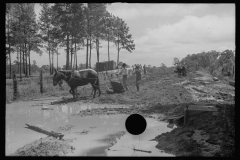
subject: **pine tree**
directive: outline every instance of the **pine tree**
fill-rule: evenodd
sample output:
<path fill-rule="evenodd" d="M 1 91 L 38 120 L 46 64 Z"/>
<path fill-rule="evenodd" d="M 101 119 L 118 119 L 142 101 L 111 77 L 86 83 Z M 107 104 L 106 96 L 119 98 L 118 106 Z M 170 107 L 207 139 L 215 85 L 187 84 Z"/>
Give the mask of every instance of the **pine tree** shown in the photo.
<path fill-rule="evenodd" d="M 51 39 L 51 32 L 53 28 L 52 21 L 54 19 L 53 16 L 53 12 L 50 4 L 48 3 L 39 4 L 42 6 L 42 11 L 41 9 L 38 25 L 39 23 L 41 31 L 42 39 L 43 41 L 48 43 L 47 44 L 45 47 L 48 52 L 49 56 L 50 75 L 54 74 L 53 73 L 51 61 L 51 49 L 50 45 Z"/>
<path fill-rule="evenodd" d="M 133 41 L 132 39 L 132 35 L 127 32 L 129 32 L 129 28 L 125 22 L 121 19 L 117 17 L 114 17 L 114 27 L 115 43 L 116 47 L 117 46 L 118 53 L 117 62 L 118 65 L 119 61 L 119 53 L 121 49 L 125 49 L 129 51 L 130 52 L 135 49 L 134 39 Z"/>

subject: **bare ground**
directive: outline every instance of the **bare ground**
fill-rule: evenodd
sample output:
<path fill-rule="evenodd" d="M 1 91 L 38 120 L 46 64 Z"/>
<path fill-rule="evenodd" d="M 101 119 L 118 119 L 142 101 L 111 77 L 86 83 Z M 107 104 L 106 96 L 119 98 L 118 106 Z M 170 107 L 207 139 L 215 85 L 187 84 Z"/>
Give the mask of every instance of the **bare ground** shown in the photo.
<path fill-rule="evenodd" d="M 159 142 L 156 147 L 168 153 L 171 153 L 177 156 L 233 156 L 235 153 L 235 125 L 234 121 L 235 107 L 235 88 L 222 81 L 213 81 L 211 76 L 209 74 L 202 72 L 196 72 L 194 73 L 188 73 L 188 77 L 179 77 L 174 74 L 168 75 L 170 76 L 153 74 L 144 76 L 140 86 L 140 92 L 136 92 L 136 88 L 134 84 L 135 77 L 130 77 L 128 80 L 130 90 L 124 93 L 114 94 L 106 94 L 106 84 L 102 81 L 101 87 L 102 95 L 93 99 L 89 96 L 91 92 L 91 87 L 87 87 L 81 90 L 78 90 L 80 96 L 77 100 L 85 103 L 108 104 L 121 104 L 130 106 L 131 107 L 107 108 L 99 108 L 88 110 L 84 110 L 73 116 L 81 116 L 101 114 L 112 114 L 127 113 L 125 114 L 139 113 L 147 117 L 155 118 L 161 121 L 167 121 L 171 124 L 175 124 L 179 127 L 169 132 L 165 133 L 158 136 L 154 139 Z M 63 155 L 67 152 L 71 152 L 72 148 L 65 142 L 58 140 L 46 139 L 46 142 L 40 142 L 40 140 L 32 143 L 31 147 L 25 146 L 17 151 L 15 155 L 39 155 L 37 156 L 46 155 L 52 156 L 57 155 Z M 217 107 L 220 111 L 216 114 L 205 112 L 189 117 L 186 125 L 183 125 L 184 108 L 192 104 L 203 105 L 209 105 Z M 73 100 L 71 95 L 67 95 L 60 100 L 52 103 L 57 104 L 78 103 Z M 51 147 L 52 143 L 57 143 L 59 147 L 55 146 L 56 148 L 51 151 Z"/>

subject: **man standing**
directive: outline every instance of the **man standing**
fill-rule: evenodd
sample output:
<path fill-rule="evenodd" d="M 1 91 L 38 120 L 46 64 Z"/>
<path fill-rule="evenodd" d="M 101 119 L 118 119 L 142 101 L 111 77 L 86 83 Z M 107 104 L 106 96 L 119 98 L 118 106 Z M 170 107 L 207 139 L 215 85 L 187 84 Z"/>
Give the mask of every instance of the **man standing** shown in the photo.
<path fill-rule="evenodd" d="M 145 75 L 146 73 L 146 68 L 145 63 L 143 67 L 144 73 Z"/>
<path fill-rule="evenodd" d="M 139 86 L 141 79 L 141 71 L 139 66 L 136 66 L 135 71 L 133 74 L 136 74 L 136 82 L 137 92 L 139 92 Z"/>
<path fill-rule="evenodd" d="M 126 67 L 126 65 L 124 62 L 122 65 L 122 68 L 120 72 L 115 74 L 119 75 L 117 74 L 123 74 L 122 83 L 123 81 L 123 87 L 126 89 L 124 90 L 129 90 L 126 83 L 127 79 L 127 75 L 128 75 Z"/>

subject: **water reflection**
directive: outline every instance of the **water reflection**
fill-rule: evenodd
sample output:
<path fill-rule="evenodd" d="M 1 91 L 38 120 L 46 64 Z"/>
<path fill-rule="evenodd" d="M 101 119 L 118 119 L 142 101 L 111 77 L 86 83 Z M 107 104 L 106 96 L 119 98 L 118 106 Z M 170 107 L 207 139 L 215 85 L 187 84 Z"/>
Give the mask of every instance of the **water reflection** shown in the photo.
<path fill-rule="evenodd" d="M 147 118 L 147 127 L 145 131 L 145 132 L 140 135 L 132 135 L 127 132 L 121 139 L 117 139 L 117 143 L 113 146 L 108 149 L 111 149 L 107 151 L 107 156 L 173 156 L 173 155 L 162 152 L 155 147 L 157 143 L 156 141 L 149 141 L 149 140 L 154 138 L 155 136 L 168 131 L 171 131 L 171 129 L 167 127 L 167 123 L 159 122 L 154 122 L 154 120 Z M 151 151 L 151 153 L 148 153 L 136 151 L 134 152 L 132 148 L 134 148 L 147 151 Z"/>
<path fill-rule="evenodd" d="M 50 110 L 42 110 L 42 115 L 43 119 L 51 118 L 50 117 Z"/>
<path fill-rule="evenodd" d="M 81 155 L 91 155 L 91 153 L 98 155 L 106 155 L 103 149 L 106 144 L 100 143 L 96 140 L 102 139 L 108 134 L 114 134 L 120 131 L 126 131 L 125 126 L 125 121 L 128 116 L 124 114 L 108 115 L 97 115 L 85 117 L 75 116 L 71 116 L 71 114 L 79 113 L 80 110 L 83 110 L 95 108 L 104 108 L 109 106 L 104 105 L 100 105 L 92 104 L 86 105 L 74 104 L 76 105 L 48 106 L 54 109 L 52 110 L 42 110 L 41 107 L 43 106 L 35 107 L 30 107 L 24 104 L 26 102 L 20 102 L 13 105 L 8 105 L 6 113 L 6 154 L 8 155 L 16 151 L 17 149 L 42 137 L 46 137 L 46 135 L 24 128 L 26 123 L 32 125 L 37 126 L 50 131 L 54 131 L 60 127 L 62 127 L 68 124 L 75 127 L 69 131 L 69 135 L 67 133 L 66 137 L 73 138 L 78 138 L 73 142 L 73 146 L 78 149 L 74 152 L 79 155 L 81 152 Z M 152 147 L 155 147 L 156 143 L 150 142 L 148 141 L 156 135 L 169 130 L 164 129 L 165 124 L 161 127 L 161 124 L 148 120 L 148 125 L 150 128 L 146 131 L 146 135 L 141 135 L 140 147 L 147 150 Z M 125 141 L 123 137 L 117 140 L 117 144 L 114 146 L 116 150 L 123 145 L 125 150 L 126 150 L 126 147 L 132 147 L 132 144 L 138 144 L 139 137 L 131 137 L 130 135 L 125 135 Z M 127 149 L 129 151 L 114 154 L 108 152 L 107 155 L 112 155 L 117 156 L 128 155 L 128 152 L 132 152 L 132 149 Z M 73 132 L 82 132 L 83 130 L 90 131 L 89 134 L 84 135 L 78 135 Z M 118 106 L 111 105 L 112 109 L 113 108 Z M 86 154 L 88 149 L 92 151 Z M 103 148 L 97 149 L 98 146 Z M 159 130 L 157 129 L 161 129 L 161 133 Z M 128 146 L 124 145 L 127 144 Z"/>
<path fill-rule="evenodd" d="M 68 106 L 64 105 L 62 105 L 61 108 L 61 112 L 67 114 L 68 116 Z"/>

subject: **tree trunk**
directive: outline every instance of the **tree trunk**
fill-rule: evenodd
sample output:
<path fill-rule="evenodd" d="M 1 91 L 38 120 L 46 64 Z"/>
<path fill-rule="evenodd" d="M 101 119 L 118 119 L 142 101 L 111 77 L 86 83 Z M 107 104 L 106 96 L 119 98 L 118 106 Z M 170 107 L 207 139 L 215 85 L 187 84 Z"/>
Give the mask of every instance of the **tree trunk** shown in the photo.
<path fill-rule="evenodd" d="M 66 70 L 70 69 L 69 68 L 69 34 L 67 32 L 67 53 L 66 66 Z"/>
<path fill-rule="evenodd" d="M 51 76 L 51 61 L 50 48 L 48 48 L 49 50 L 49 64 L 50 74 Z"/>
<path fill-rule="evenodd" d="M 26 76 L 25 71 L 25 49 L 24 48 L 25 48 L 23 44 L 23 75 L 24 73 Z"/>
<path fill-rule="evenodd" d="M 96 39 L 96 45 L 97 57 L 98 67 L 96 68 L 98 72 L 99 70 L 99 41 L 100 40 Z"/>
<path fill-rule="evenodd" d="M 57 49 L 57 71 L 58 69 L 58 47 Z"/>
<path fill-rule="evenodd" d="M 49 35 L 49 28 L 48 30 L 48 43 L 49 57 L 49 62 L 50 74 L 50 76 L 52 72 L 51 65 L 51 59 L 50 48 Z"/>
<path fill-rule="evenodd" d="M 117 67 L 119 63 L 119 33 L 118 36 L 118 52 L 117 63 Z"/>
<path fill-rule="evenodd" d="M 22 58 L 21 51 L 21 43 L 20 45 L 20 79 L 22 82 L 22 66 L 21 62 Z"/>
<path fill-rule="evenodd" d="M 17 71 L 18 75 L 20 73 L 19 68 L 19 48 L 17 46 L 17 55 L 18 59 L 17 57 L 18 62 L 17 67 L 18 65 L 18 73 Z"/>
<path fill-rule="evenodd" d="M 86 57 L 86 68 L 88 68 L 88 38 L 87 40 L 87 44 Z"/>
<path fill-rule="evenodd" d="M 66 61 L 65 70 L 67 70 L 67 64 L 68 56 L 66 52 Z"/>
<path fill-rule="evenodd" d="M 22 73 L 21 62 L 21 57 L 22 59 L 21 50 L 21 35 L 19 36 L 19 40 L 20 54 L 20 81 L 22 81 L 22 76 L 21 71 Z M 21 29 L 20 26 L 21 28 L 20 23 L 20 18 L 19 21 L 19 35 L 21 31 Z"/>
<path fill-rule="evenodd" d="M 98 51 L 97 47 L 98 49 L 97 44 L 97 37 L 95 43 L 96 44 L 96 48 L 97 58 L 97 63 L 98 61 Z M 96 62 L 96 67 L 95 69 L 98 73 L 98 66 Z"/>
<path fill-rule="evenodd" d="M 30 56 L 30 46 L 29 49 L 29 56 L 28 54 L 29 58 L 29 76 L 31 76 L 31 69 Z"/>
<path fill-rule="evenodd" d="M 71 50 L 70 49 L 71 53 L 71 66 L 70 64 L 71 68 L 70 68 L 72 71 L 73 67 L 72 59 L 73 55 L 72 57 L 73 53 L 73 46 L 72 48 L 73 44 L 73 36 L 71 36 L 71 48 L 70 46 Z"/>
<path fill-rule="evenodd" d="M 25 41 L 24 48 L 25 52 L 25 56 L 26 62 L 25 63 L 26 67 L 25 70 L 26 68 L 25 73 L 25 77 L 28 77 L 28 70 L 27 57 L 28 59 L 27 52 L 27 45 Z"/>
<path fill-rule="evenodd" d="M 9 30 L 10 25 L 9 22 L 9 13 L 8 15 L 8 36 L 9 50 L 9 58 L 10 66 L 9 77 L 11 80 L 11 55 L 10 48 L 11 48 L 10 45 L 9 33 L 10 35 Z"/>
<path fill-rule="evenodd" d="M 109 32 L 108 35 L 108 61 L 110 61 L 109 48 Z"/>
<path fill-rule="evenodd" d="M 77 69 L 77 55 L 76 42 L 75 43 L 75 59 L 76 71 Z"/>
<path fill-rule="evenodd" d="M 10 80 L 12 76 L 10 75 L 12 74 L 11 71 L 11 59 L 10 46 L 10 42 L 9 44 L 9 61 L 10 67 L 9 76 Z"/>
<path fill-rule="evenodd" d="M 72 49 L 72 45 L 71 47 L 71 63 L 70 68 L 71 70 L 73 66 L 72 61 L 72 56 L 73 54 Z"/>
<path fill-rule="evenodd" d="M 54 67 L 54 52 L 52 50 L 52 73 L 53 75 Z"/>
<path fill-rule="evenodd" d="M 70 68 L 72 71 L 73 67 L 73 62 L 72 64 L 73 60 L 72 62 L 73 54 L 73 35 L 71 35 L 71 48 L 70 46 L 71 50 L 70 49 L 71 53 L 71 68 Z"/>
<path fill-rule="evenodd" d="M 91 69 L 91 49 L 92 47 L 91 42 L 91 38 L 90 41 L 90 49 L 89 62 L 89 66 Z"/>
<path fill-rule="evenodd" d="M 28 77 L 28 63 L 27 62 L 28 58 L 27 51 L 26 52 L 26 69 L 25 74 L 26 72 L 26 77 Z"/>

